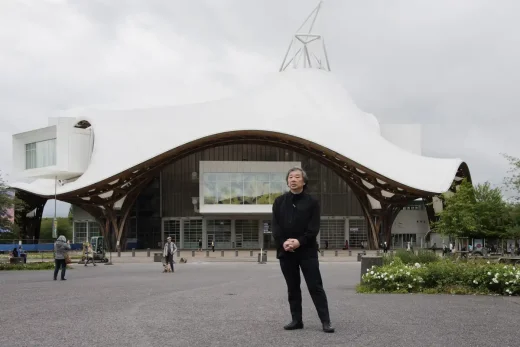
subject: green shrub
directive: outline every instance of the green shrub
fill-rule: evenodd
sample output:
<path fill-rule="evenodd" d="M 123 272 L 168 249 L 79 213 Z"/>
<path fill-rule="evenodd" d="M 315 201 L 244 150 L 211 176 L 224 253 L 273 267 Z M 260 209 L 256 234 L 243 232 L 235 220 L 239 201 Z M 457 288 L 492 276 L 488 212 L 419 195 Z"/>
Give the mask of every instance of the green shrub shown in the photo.
<path fill-rule="evenodd" d="M 455 262 L 445 259 L 423 264 L 417 263 L 412 265 L 406 264 L 398 257 L 390 264 L 371 268 L 363 277 L 363 282 L 359 287 L 358 292 L 387 293 L 396 293 L 408 292 L 466 294 L 472 293 L 485 294 L 514 295 L 520 295 L 520 267 L 509 265 L 479 261 L 475 262 Z"/>
<path fill-rule="evenodd" d="M 14 264 L 4 263 L 0 263 L 0 271 L 5 271 L 30 270 L 49 270 L 54 269 L 55 265 L 54 262 L 39 262 L 37 263 Z M 69 269 L 71 268 L 68 264 L 67 267 Z"/>
<path fill-rule="evenodd" d="M 385 265 L 389 265 L 391 263 L 397 258 L 401 259 L 404 264 L 411 265 L 417 263 L 425 264 L 437 261 L 441 258 L 430 250 L 420 249 L 417 255 L 413 252 L 408 251 L 400 249 L 400 250 L 395 251 L 393 255 L 387 253 L 384 257 L 383 261 Z"/>

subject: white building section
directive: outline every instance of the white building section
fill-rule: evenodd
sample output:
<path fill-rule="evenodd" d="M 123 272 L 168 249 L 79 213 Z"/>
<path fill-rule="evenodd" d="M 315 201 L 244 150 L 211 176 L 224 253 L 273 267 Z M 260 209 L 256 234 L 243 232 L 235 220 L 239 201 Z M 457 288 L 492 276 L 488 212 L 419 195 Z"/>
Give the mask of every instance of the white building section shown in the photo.
<path fill-rule="evenodd" d="M 77 122 L 76 118 L 54 117 L 49 119 L 48 127 L 17 134 L 13 136 L 13 176 L 21 178 L 50 178 L 51 184 L 56 176 L 61 179 L 69 179 L 82 175 L 88 167 L 93 141 L 92 129 L 82 129 L 73 127 Z"/>
<path fill-rule="evenodd" d="M 383 137 L 372 116 L 359 109 L 352 100 L 347 92 L 331 72 L 317 69 L 299 69 L 280 72 L 270 76 L 258 87 L 238 97 L 199 104 L 123 111 L 87 110 L 76 116 L 76 122 L 88 121 L 95 137 L 92 155 L 88 166 L 85 171 L 77 180 L 58 187 L 57 195 L 93 185 L 100 181 L 117 177 L 120 173 L 158 156 L 168 151 L 196 140 L 222 133 L 255 131 L 282 134 L 301 139 L 303 143 L 327 148 L 390 180 L 411 188 L 432 193 L 442 193 L 449 189 L 463 160 L 430 158 L 417 155 L 394 144 Z M 76 152 L 69 152 L 64 165 L 51 170 L 45 177 L 58 173 L 60 178 L 69 177 L 83 168 L 88 156 L 84 146 L 78 146 Z M 37 180 L 32 183 L 14 183 L 13 187 L 44 196 L 52 196 L 54 192 L 54 180 Z M 56 133 L 68 137 L 75 129 L 71 122 L 67 121 L 70 132 Z M 68 165 L 75 160 L 79 161 L 73 164 L 78 170 L 70 170 Z M 25 160 L 23 154 L 18 163 Z M 303 118 L 305 122 L 295 121 Z M 23 135 L 17 134 L 15 140 Z M 58 145 L 62 138 L 57 138 Z"/>

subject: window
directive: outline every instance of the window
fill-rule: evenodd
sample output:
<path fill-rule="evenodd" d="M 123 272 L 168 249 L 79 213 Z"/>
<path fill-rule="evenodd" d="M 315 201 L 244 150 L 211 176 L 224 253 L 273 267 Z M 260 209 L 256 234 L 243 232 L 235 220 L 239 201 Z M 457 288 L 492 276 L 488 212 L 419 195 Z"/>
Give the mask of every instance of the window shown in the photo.
<path fill-rule="evenodd" d="M 235 247 L 238 248 L 255 249 L 259 247 L 259 220 L 235 220 L 235 232 L 236 242 Z"/>
<path fill-rule="evenodd" d="M 96 236 L 100 236 L 101 234 L 99 224 L 96 222 L 89 222 L 89 239 Z"/>
<path fill-rule="evenodd" d="M 185 220 L 183 225 L 183 229 L 184 241 L 183 248 L 193 249 L 197 249 L 199 240 L 202 240 L 202 219 L 196 220 Z"/>
<path fill-rule="evenodd" d="M 31 169 L 44 167 L 56 165 L 56 138 L 48 140 L 26 144 L 25 146 L 26 162 L 26 169 Z"/>
<path fill-rule="evenodd" d="M 215 242 L 215 248 L 226 249 L 232 249 L 231 238 L 231 220 L 207 220 L 207 237 L 208 247 L 211 248 L 211 241 L 214 240 Z"/>
<path fill-rule="evenodd" d="M 366 223 L 365 219 L 351 219 L 349 222 L 349 247 L 358 248 L 362 246 L 367 247 L 368 236 L 367 231 Z"/>
<path fill-rule="evenodd" d="M 344 247 L 345 241 L 345 221 L 342 219 L 322 219 L 320 227 L 320 248 L 325 250 L 326 246 L 326 241 L 328 241 L 328 249 L 340 249 Z"/>
<path fill-rule="evenodd" d="M 87 241 L 88 240 L 87 227 L 87 222 L 74 222 L 74 238 L 73 236 L 74 243 L 82 243 Z"/>
<path fill-rule="evenodd" d="M 180 220 L 165 220 L 163 221 L 164 225 L 163 224 L 164 228 L 165 238 L 170 237 L 171 237 L 173 242 L 178 243 L 180 240 Z"/>
<path fill-rule="evenodd" d="M 258 204 L 265 205 L 272 204 L 277 197 L 289 190 L 285 181 L 285 173 L 203 173 L 204 189 L 204 204 L 228 204 L 237 205 Z"/>

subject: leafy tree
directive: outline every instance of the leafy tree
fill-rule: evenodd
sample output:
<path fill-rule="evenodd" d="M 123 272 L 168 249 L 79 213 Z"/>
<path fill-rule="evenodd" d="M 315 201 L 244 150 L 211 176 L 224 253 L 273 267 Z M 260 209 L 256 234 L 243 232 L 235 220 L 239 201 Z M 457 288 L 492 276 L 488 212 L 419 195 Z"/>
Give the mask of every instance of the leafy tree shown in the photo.
<path fill-rule="evenodd" d="M 510 215 L 510 210 L 503 198 L 500 188 L 492 188 L 488 182 L 473 187 L 471 183 L 464 179 L 457 189 L 455 193 L 450 192 L 442 195 L 441 198 L 445 203 L 445 207 L 439 214 L 439 221 L 433 225 L 436 231 L 442 234 L 457 237 L 474 237 L 497 238 L 505 237 L 510 229 L 511 220 Z"/>
<path fill-rule="evenodd" d="M 8 188 L 5 184 L 1 175 L 0 176 L 0 229 L 5 230 L 12 230 L 13 224 L 10 219 L 9 210 L 13 208 L 15 203 L 14 195 Z"/>
<path fill-rule="evenodd" d="M 491 238 L 503 238 L 509 229 L 510 222 L 510 218 L 508 206 L 504 200 L 501 190 L 498 188 L 491 188 L 490 184 L 487 182 L 483 184 L 479 184 L 474 188 L 475 196 L 475 204 L 474 211 L 478 226 L 476 233 L 471 233 L 467 236 L 477 237 L 481 236 Z"/>
<path fill-rule="evenodd" d="M 520 201 L 520 159 L 506 154 L 501 154 L 509 161 L 511 168 L 507 171 L 512 175 L 505 178 L 504 182 L 508 190 L 512 191 L 516 195 L 512 198 L 517 201 Z"/>
<path fill-rule="evenodd" d="M 464 179 L 459 186 L 456 193 L 448 192 L 442 194 L 440 198 L 444 203 L 444 207 L 442 211 L 438 213 L 439 220 L 433 224 L 433 228 L 440 234 L 455 237 L 464 237 L 477 231 L 478 227 L 478 223 L 475 217 L 475 195 L 471 183 Z"/>
<path fill-rule="evenodd" d="M 64 235 L 68 240 L 72 240 L 72 223 L 68 218 L 62 217 L 57 218 L 58 222 L 57 235 Z M 52 235 L 52 228 L 53 218 L 42 218 L 40 230 L 40 240 L 53 240 Z"/>

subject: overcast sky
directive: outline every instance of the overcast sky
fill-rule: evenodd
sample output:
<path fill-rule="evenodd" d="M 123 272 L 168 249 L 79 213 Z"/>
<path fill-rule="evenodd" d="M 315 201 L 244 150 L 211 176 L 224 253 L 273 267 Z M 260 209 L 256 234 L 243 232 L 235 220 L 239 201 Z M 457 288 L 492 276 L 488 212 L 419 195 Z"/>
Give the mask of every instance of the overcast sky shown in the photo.
<path fill-rule="evenodd" d="M 92 106 L 126 108 L 164 105 L 203 101 L 231 95 L 252 84 L 264 73 L 278 70 L 292 35 L 319 1 L 315 0 L 183 0 L 81 0 L 74 1 L 48 0 L 0 1 L 0 169 L 8 182 L 11 169 L 11 134 L 47 126 L 47 118 L 62 110 Z M 519 130 L 520 87 L 520 0 L 483 0 L 326 0 L 313 31 L 325 36 L 332 72 L 337 74 L 361 109 L 376 115 L 381 123 L 419 123 L 423 125 L 423 154 L 438 157 L 460 157 L 468 163 L 475 182 L 489 181 L 500 186 L 509 166 L 499 153 L 520 156 Z M 53 214 L 53 203 L 46 205 L 45 215 Z M 67 206 L 62 203 L 59 214 L 66 214 Z"/>

